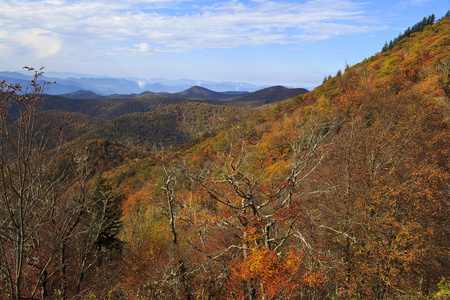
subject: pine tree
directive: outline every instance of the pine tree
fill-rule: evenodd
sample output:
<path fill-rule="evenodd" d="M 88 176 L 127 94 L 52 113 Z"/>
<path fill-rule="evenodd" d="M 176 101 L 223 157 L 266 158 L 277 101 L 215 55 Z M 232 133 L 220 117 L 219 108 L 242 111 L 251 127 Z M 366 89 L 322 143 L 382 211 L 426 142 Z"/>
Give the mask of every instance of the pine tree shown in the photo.
<path fill-rule="evenodd" d="M 385 44 L 382 49 L 382 52 L 387 52 L 385 51 L 389 50 L 389 45 L 387 41 L 386 40 Z"/>
<path fill-rule="evenodd" d="M 107 248 L 121 250 L 122 246 L 122 242 L 118 239 L 117 235 L 121 229 L 122 225 L 121 217 L 122 217 L 121 205 L 123 201 L 123 196 L 115 192 L 112 188 L 100 174 L 96 179 L 93 200 L 93 210 L 97 212 L 98 216 L 101 216 L 103 219 L 101 231 L 96 242 L 96 247 L 105 247 Z"/>

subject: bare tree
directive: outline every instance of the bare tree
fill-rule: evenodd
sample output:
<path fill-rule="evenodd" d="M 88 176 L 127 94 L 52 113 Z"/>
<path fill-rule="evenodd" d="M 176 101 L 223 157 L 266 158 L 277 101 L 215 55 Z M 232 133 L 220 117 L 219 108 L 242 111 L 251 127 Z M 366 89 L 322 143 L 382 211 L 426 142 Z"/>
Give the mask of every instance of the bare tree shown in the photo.
<path fill-rule="evenodd" d="M 179 171 L 176 166 L 171 167 L 167 164 L 167 160 L 169 160 L 169 164 L 172 163 L 172 158 L 166 152 L 164 148 L 162 148 L 155 151 L 160 160 L 161 174 L 161 181 L 158 185 L 162 192 L 162 199 L 156 200 L 158 199 L 151 198 L 153 202 L 157 204 L 161 211 L 168 221 L 172 238 L 172 244 L 174 248 L 176 262 L 172 273 L 174 273 L 176 280 L 180 285 L 186 300 L 191 300 L 193 298 L 188 281 L 188 272 L 184 257 L 180 252 L 180 233 L 177 224 L 178 214 L 177 205 L 182 205 L 182 198 L 176 193 L 181 181 L 180 170 Z"/>
<path fill-rule="evenodd" d="M 1 242 L 0 255 L 2 282 L 8 289 L 6 296 L 15 299 L 23 299 L 23 290 L 34 291 L 41 284 L 47 268 L 57 252 L 48 253 L 46 261 L 32 249 L 38 243 L 37 234 L 46 221 L 48 216 L 52 214 L 52 191 L 61 178 L 51 172 L 50 168 L 54 163 L 54 157 L 46 155 L 45 142 L 38 134 L 35 129 L 35 120 L 42 97 L 43 88 L 45 84 L 39 84 L 38 79 L 42 72 L 35 72 L 35 76 L 31 81 L 31 85 L 23 91 L 20 85 L 7 84 L 5 80 L 1 82 L 0 105 L 0 198 L 1 205 L 0 216 L 0 238 Z M 44 268 L 37 272 L 33 272 L 33 265 L 42 264 Z M 30 285 L 30 277 L 33 277 L 34 284 Z M 35 292 L 31 292 L 30 298 L 34 297 Z M 33 71 L 32 67 L 27 70 Z"/>
<path fill-rule="evenodd" d="M 85 276 L 93 267 L 106 247 L 103 243 L 105 236 L 109 238 L 107 231 L 117 225 L 117 215 L 111 215 L 111 195 L 106 189 L 93 190 L 88 181 L 93 175 L 91 161 L 87 154 L 81 152 L 71 156 L 63 155 L 61 147 L 51 148 L 47 146 L 45 137 L 38 128 L 36 121 L 43 95 L 43 90 L 46 84 L 39 81 L 42 71 L 42 67 L 38 72 L 31 68 L 26 69 L 36 72 L 28 87 L 0 82 L 0 280 L 0 297 L 12 299 L 47 299 L 55 297 L 65 299 L 81 294 Z M 68 292 L 69 283 L 75 287 Z"/>
<path fill-rule="evenodd" d="M 228 264 L 228 256 L 234 252 L 245 259 L 250 258 L 255 249 L 263 248 L 284 256 L 288 248 L 287 244 L 295 245 L 307 252 L 314 252 L 307 227 L 315 221 L 314 213 L 304 199 L 311 197 L 311 193 L 321 193 L 311 182 L 312 175 L 329 153 L 330 146 L 329 133 L 334 125 L 329 122 L 323 122 L 312 117 L 308 119 L 286 119 L 286 138 L 280 147 L 285 147 L 288 154 L 282 157 L 274 156 L 275 163 L 269 166 L 263 164 L 265 159 L 252 144 L 252 126 L 247 127 L 243 124 L 234 126 L 225 134 L 224 147 L 209 160 L 205 161 L 201 167 L 193 171 L 187 166 L 179 169 L 198 187 L 201 194 L 197 198 L 203 198 L 205 202 L 211 202 L 211 209 L 206 217 L 211 225 L 210 232 L 201 232 L 196 226 L 194 218 L 188 218 L 195 213 L 189 211 L 191 205 L 183 205 L 184 215 L 183 220 L 198 232 L 199 241 L 195 248 L 203 253 L 208 260 Z M 225 229 L 230 236 L 229 243 L 222 248 L 213 250 L 205 245 L 206 240 L 214 241 L 205 235 L 218 235 L 218 229 Z M 256 299 L 261 287 L 251 282 L 246 282 L 243 293 L 246 299 Z M 194 246 L 195 242 L 191 239 L 190 244 Z"/>

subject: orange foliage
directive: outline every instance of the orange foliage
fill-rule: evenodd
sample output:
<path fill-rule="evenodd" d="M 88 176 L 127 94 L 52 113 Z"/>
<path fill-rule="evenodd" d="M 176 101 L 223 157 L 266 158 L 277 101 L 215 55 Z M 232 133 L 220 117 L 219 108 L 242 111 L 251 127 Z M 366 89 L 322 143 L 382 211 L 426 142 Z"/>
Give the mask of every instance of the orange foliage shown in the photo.
<path fill-rule="evenodd" d="M 241 261 L 236 262 L 231 265 L 232 273 L 227 287 L 229 297 L 236 297 L 244 300 L 246 291 L 245 287 L 249 285 L 253 288 L 258 296 L 267 299 L 272 299 L 282 297 L 285 299 L 292 299 L 297 297 L 305 286 L 312 288 L 320 287 L 327 280 L 323 273 L 309 271 L 306 267 L 304 263 L 302 254 L 292 250 L 286 255 L 282 256 L 269 249 L 262 246 L 258 248 L 252 249 L 249 255 Z"/>

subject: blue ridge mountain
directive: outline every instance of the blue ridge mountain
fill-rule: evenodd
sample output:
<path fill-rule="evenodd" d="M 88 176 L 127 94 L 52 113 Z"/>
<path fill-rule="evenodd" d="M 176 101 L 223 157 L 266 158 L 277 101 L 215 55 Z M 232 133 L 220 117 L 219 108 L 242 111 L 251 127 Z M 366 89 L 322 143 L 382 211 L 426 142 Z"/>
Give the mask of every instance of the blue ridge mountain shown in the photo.
<path fill-rule="evenodd" d="M 103 96 L 113 95 L 140 94 L 146 91 L 150 91 L 156 93 L 164 92 L 171 93 L 176 93 L 181 92 L 195 85 L 200 85 L 205 88 L 219 92 L 230 91 L 247 91 L 252 92 L 265 87 L 246 83 L 234 82 L 220 82 L 193 80 L 188 79 L 172 80 L 157 78 L 152 79 L 132 77 L 121 78 L 117 78 L 105 76 L 85 75 L 78 75 L 74 73 L 45 72 L 44 76 L 40 77 L 40 82 L 48 81 L 55 82 L 55 83 L 46 87 L 46 94 L 57 95 L 72 93 L 82 90 L 88 90 Z M 19 83 L 26 87 L 33 76 L 19 72 L 13 72 L 5 71 L 0 73 L 0 81 L 5 79 L 10 83 Z"/>

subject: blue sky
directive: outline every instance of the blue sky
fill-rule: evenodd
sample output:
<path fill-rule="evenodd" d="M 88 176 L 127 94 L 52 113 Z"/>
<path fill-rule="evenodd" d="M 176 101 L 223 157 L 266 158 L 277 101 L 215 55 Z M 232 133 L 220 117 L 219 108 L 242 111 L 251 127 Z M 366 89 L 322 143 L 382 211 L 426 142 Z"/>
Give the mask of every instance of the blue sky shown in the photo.
<path fill-rule="evenodd" d="M 0 0 L 0 71 L 16 71 L 25 65 L 36 67 L 44 66 L 47 72 L 72 72 L 119 77 L 133 77 L 178 79 L 182 78 L 217 81 L 238 81 L 261 85 L 279 85 L 312 88 L 320 84 L 326 75 L 333 75 L 347 64 L 355 64 L 379 51 L 386 41 L 393 39 L 407 28 L 433 13 L 440 19 L 450 8 L 450 0 L 391 0 L 387 1 L 321 0 L 299 1 L 234 0 L 230 1 L 190 0 Z"/>

